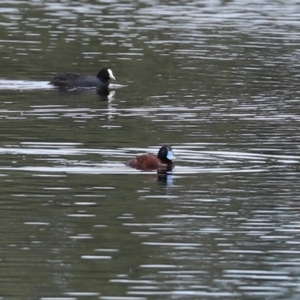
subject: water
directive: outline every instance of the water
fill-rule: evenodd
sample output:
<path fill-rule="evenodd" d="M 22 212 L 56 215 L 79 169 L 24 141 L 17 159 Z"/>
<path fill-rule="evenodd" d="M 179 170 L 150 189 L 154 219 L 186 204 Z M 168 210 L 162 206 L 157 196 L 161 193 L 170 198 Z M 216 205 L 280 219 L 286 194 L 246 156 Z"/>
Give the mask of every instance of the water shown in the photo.
<path fill-rule="evenodd" d="M 299 299 L 299 193 L 299 70 L 299 1 L 280 2 L 236 0 L 232 1 L 155 1 L 132 2 L 98 1 L 37 1 L 6 1 L 0 4 L 1 22 L 0 40 L 1 62 L 0 87 L 0 126 L 2 130 L 0 146 L 0 197 L 2 242 L 0 248 L 0 297 L 24 299 L 91 299 L 114 300 L 125 299 Z M 48 83 L 55 74 L 67 71 L 96 75 L 102 66 L 110 66 L 117 79 L 108 98 L 92 90 L 60 92 Z M 125 166 L 125 162 L 136 155 L 147 152 L 155 154 L 163 143 L 171 143 L 177 160 L 174 171 L 162 177 L 153 172 L 141 172 Z"/>

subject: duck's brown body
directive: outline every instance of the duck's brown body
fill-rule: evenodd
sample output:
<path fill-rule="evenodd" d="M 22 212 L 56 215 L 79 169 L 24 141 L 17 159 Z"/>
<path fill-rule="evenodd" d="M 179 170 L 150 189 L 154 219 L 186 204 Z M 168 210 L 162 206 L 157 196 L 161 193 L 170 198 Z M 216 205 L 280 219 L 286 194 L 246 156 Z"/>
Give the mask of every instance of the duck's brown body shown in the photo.
<path fill-rule="evenodd" d="M 127 165 L 134 168 L 141 170 L 148 171 L 154 170 L 163 171 L 170 171 L 173 169 L 174 165 L 171 159 L 175 159 L 171 147 L 167 145 L 164 145 L 159 151 L 157 156 L 150 154 L 146 154 L 138 156 L 135 158 L 130 160 L 125 164 Z"/>

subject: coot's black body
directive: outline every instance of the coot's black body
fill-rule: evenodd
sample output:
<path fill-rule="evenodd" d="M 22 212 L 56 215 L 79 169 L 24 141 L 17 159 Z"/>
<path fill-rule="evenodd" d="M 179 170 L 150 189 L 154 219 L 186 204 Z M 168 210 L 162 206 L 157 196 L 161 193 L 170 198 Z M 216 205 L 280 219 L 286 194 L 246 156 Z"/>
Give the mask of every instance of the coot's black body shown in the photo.
<path fill-rule="evenodd" d="M 81 88 L 87 88 L 94 87 L 98 89 L 99 90 L 107 89 L 109 85 L 109 79 L 114 79 L 115 81 L 115 78 L 111 70 L 112 69 L 104 68 L 99 71 L 99 72 L 97 76 L 92 76 L 70 73 L 66 73 L 57 75 L 50 83 L 56 86 L 70 88 L 76 87 Z"/>

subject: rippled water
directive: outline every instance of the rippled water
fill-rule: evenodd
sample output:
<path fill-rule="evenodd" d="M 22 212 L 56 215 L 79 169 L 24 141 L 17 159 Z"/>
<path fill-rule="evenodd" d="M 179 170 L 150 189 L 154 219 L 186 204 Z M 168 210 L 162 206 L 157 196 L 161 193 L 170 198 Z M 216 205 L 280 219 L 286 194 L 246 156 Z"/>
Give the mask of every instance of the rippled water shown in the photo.
<path fill-rule="evenodd" d="M 135 299 L 298 299 L 300 294 L 299 283 L 299 161 L 299 52 L 300 2 L 229 0 L 225 1 L 120 1 L 36 1 L 5 1 L 0 3 L 0 49 L 1 53 L 0 96 L 0 124 L 2 131 L 0 146 L 0 196 L 2 242 L 0 248 L 0 297 L 26 299 L 101 299 L 106 300 Z M 112 83 L 110 96 L 99 95 L 93 90 L 59 91 L 48 83 L 56 73 L 67 71 L 96 75 L 103 65 L 112 68 L 117 81 Z M 171 143 L 177 159 L 174 172 L 159 177 L 155 172 L 142 172 L 126 167 L 125 162 L 136 155 L 147 152 L 155 154 L 163 143 Z"/>

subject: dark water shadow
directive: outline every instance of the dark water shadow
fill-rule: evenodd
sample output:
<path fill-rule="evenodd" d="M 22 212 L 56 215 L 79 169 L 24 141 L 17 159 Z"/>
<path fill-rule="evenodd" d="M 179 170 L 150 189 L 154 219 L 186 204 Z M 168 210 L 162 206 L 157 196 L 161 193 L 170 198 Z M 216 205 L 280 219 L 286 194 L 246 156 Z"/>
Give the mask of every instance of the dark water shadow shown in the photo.
<path fill-rule="evenodd" d="M 174 181 L 174 175 L 170 172 L 166 172 L 168 173 L 157 173 L 157 181 L 159 185 L 163 186 L 167 186 L 169 187 L 173 185 Z"/>
<path fill-rule="evenodd" d="M 108 88 L 103 89 L 99 90 L 92 88 L 70 88 L 63 86 L 58 86 L 60 87 L 55 87 L 60 95 L 76 95 L 93 94 L 91 93 L 98 95 L 100 100 L 113 100 L 115 95 L 115 90 L 112 90 Z"/>

